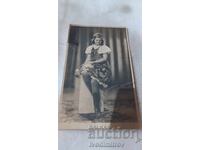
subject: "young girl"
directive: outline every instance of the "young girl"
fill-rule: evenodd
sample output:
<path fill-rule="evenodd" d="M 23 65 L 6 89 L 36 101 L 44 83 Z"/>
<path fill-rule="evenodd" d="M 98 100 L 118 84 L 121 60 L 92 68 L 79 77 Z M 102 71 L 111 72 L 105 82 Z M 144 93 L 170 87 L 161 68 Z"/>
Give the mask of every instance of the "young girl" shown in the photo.
<path fill-rule="evenodd" d="M 111 70 L 110 65 L 108 59 L 110 57 L 108 57 L 111 52 L 111 49 L 107 46 L 104 43 L 102 36 L 103 35 L 99 33 L 95 33 L 91 41 L 91 45 L 88 47 L 87 48 L 85 52 L 86 56 L 86 58 L 85 62 L 81 65 L 80 72 L 85 83 L 91 94 L 92 94 L 94 107 L 94 111 L 97 117 L 100 117 L 102 111 L 104 111 L 101 108 L 102 101 L 101 97 L 100 90 L 105 88 L 108 87 L 111 81 Z"/>

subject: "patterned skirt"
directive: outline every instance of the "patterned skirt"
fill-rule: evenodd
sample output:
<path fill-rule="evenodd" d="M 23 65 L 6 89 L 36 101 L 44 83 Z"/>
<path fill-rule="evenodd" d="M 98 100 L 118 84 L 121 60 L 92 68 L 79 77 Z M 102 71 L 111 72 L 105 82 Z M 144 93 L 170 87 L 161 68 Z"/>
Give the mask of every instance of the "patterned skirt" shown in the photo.
<path fill-rule="evenodd" d="M 81 66 L 81 72 L 86 72 L 90 75 L 91 79 L 92 79 L 96 80 L 99 84 L 101 88 L 106 88 L 110 85 L 111 81 L 111 69 L 110 65 L 108 61 L 105 61 L 107 62 L 92 64 L 85 64 Z"/>

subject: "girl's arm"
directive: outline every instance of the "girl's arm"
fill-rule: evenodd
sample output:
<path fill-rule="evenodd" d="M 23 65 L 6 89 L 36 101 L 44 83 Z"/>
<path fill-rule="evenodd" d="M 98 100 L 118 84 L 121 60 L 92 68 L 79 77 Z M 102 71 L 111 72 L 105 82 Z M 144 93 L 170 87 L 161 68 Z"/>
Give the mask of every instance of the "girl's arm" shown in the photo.
<path fill-rule="evenodd" d="M 99 59 L 95 61 L 91 61 L 92 64 L 96 63 L 100 63 L 106 61 L 108 57 L 108 54 L 106 53 L 104 53 L 102 58 Z"/>
<path fill-rule="evenodd" d="M 89 60 L 91 60 L 91 56 L 92 55 L 88 54 L 87 53 L 85 62 L 81 65 L 80 65 L 79 69 L 76 69 L 75 74 L 76 77 L 79 77 L 85 69 L 85 67 L 84 66 L 92 61 Z M 91 67 L 89 66 L 87 65 L 87 67 Z"/>
<path fill-rule="evenodd" d="M 86 59 L 84 63 L 85 64 L 89 63 L 91 59 L 91 55 L 89 54 L 87 54 Z"/>

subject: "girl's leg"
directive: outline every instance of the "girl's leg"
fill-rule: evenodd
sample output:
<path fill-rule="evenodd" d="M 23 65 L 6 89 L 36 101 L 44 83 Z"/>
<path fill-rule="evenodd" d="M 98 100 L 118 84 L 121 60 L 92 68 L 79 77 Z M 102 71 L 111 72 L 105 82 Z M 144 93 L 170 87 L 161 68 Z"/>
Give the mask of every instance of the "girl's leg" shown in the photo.
<path fill-rule="evenodd" d="M 88 72 L 84 72 L 83 74 L 82 72 L 82 76 L 85 83 L 89 90 L 90 90 L 90 91 L 92 95 L 91 82 L 91 78 L 89 73 Z"/>
<path fill-rule="evenodd" d="M 95 113 L 100 113 L 101 112 L 100 107 L 100 98 L 101 100 L 100 94 L 99 85 L 97 81 L 93 79 L 91 79 L 91 86 L 93 98 L 95 110 Z"/>

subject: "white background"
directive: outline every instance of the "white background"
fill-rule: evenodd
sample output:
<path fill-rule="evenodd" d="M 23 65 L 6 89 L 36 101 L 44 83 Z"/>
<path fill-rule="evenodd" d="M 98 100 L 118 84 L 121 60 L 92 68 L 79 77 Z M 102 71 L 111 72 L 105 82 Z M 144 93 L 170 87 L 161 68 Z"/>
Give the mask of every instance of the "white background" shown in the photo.
<path fill-rule="evenodd" d="M 0 16 L 1 20 L 0 29 L 0 67 L 1 71 L 0 78 L 0 149 L 5 150 L 12 150 L 16 149 L 25 150 L 55 150 L 58 146 L 57 119 L 58 79 L 57 72 L 58 74 L 58 12 L 57 1 L 49 0 L 37 0 L 33 1 L 21 0 L 16 1 L 12 0 L 0 2 Z M 199 40 L 200 30 L 199 13 L 200 15 L 198 1 L 170 0 L 166 1 L 162 0 L 143 0 L 143 60 L 142 65 L 143 83 L 142 87 L 143 105 L 143 150 L 175 150 L 179 149 L 184 150 L 189 149 L 196 150 L 200 150 L 199 139 L 200 127 L 199 116 L 200 111 L 199 106 L 200 96 L 199 87 L 200 83 L 199 58 L 200 51 Z"/>

